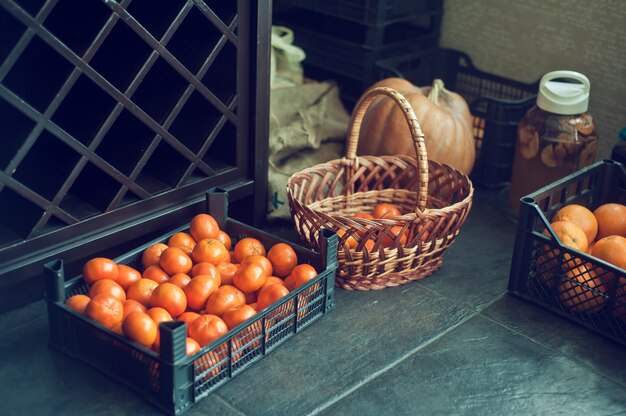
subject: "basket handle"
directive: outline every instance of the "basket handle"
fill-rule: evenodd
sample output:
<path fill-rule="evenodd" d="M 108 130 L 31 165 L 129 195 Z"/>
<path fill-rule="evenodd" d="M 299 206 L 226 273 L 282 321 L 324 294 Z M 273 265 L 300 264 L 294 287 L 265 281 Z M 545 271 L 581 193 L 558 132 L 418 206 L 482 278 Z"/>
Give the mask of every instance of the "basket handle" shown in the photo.
<path fill-rule="evenodd" d="M 356 105 L 348 133 L 346 158 L 352 161 L 356 160 L 356 153 L 361 125 L 366 111 L 369 106 L 376 97 L 380 95 L 385 95 L 391 98 L 400 108 L 408 124 L 416 155 L 416 160 L 418 175 L 418 184 L 416 210 L 418 214 L 425 211 L 428 192 L 428 181 L 429 181 L 427 152 L 422 131 L 411 105 L 403 95 L 394 89 L 386 87 L 377 87 L 368 91 L 359 101 Z"/>

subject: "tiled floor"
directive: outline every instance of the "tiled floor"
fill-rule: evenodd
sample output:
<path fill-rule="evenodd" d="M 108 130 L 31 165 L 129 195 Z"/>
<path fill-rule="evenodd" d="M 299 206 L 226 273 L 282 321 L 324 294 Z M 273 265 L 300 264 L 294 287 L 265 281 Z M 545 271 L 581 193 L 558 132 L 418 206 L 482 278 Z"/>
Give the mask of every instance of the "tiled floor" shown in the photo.
<path fill-rule="evenodd" d="M 447 252 L 442 269 L 428 279 L 383 291 L 353 292 L 336 289 L 336 309 L 187 411 L 187 415 L 292 415 L 315 414 L 340 415 L 555 415 L 626 415 L 626 349 L 567 320 L 505 293 L 516 226 L 502 212 L 500 194 L 478 190 L 472 212 L 457 241 Z M 135 393 L 97 371 L 47 347 L 48 325 L 43 301 L 0 316 L 0 414 L 133 415 L 158 413 L 155 409 Z"/>

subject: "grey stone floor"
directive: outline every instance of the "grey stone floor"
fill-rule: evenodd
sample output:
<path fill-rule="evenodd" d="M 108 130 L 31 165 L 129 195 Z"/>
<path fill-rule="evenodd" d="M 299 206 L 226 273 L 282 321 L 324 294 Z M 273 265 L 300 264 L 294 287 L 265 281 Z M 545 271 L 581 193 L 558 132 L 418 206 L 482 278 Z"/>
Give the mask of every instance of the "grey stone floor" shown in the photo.
<path fill-rule="evenodd" d="M 466 415 L 626 415 L 626 348 L 548 311 L 506 293 L 516 226 L 504 212 L 501 193 L 478 189 L 471 214 L 456 242 L 447 252 L 443 267 L 435 274 L 419 282 L 379 291 L 353 292 L 337 289 L 334 310 L 187 411 L 186 415 Z M 48 327 L 45 304 L 41 301 L 0 316 L 0 415 L 133 415 L 154 414 L 158 411 L 132 391 L 92 368 L 47 347 Z"/>

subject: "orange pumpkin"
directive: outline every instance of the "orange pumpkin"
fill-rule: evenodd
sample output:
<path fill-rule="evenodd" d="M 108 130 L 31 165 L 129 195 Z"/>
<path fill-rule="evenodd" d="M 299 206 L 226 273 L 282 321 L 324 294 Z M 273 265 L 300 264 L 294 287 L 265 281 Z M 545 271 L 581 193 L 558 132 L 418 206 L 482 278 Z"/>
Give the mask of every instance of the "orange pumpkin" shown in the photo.
<path fill-rule="evenodd" d="M 443 82 L 437 78 L 431 86 L 421 88 L 404 79 L 398 78 L 387 78 L 372 85 L 370 89 L 377 87 L 388 87 L 397 90 L 409 101 L 425 136 L 425 143 L 429 159 L 449 165 L 468 175 L 472 169 L 476 158 L 475 141 L 472 132 L 472 116 L 465 100 L 459 95 L 444 88 Z M 361 125 L 357 154 L 362 155 L 393 155 L 400 154 L 416 156 L 408 126 L 400 109 L 393 100 L 385 96 L 375 98 L 367 110 Z"/>

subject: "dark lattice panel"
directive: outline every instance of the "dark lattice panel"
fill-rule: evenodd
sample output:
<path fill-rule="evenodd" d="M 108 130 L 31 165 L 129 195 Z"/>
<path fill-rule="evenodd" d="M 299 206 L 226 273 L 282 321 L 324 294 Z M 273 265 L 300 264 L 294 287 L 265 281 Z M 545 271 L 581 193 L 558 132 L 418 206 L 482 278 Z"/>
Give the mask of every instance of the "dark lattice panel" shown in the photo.
<path fill-rule="evenodd" d="M 237 1 L 213 0 L 0 0 L 0 248 L 52 232 L 102 214 L 106 214 L 171 191 L 196 185 L 210 179 L 215 183 L 245 169 L 246 161 L 237 155 L 243 140 L 238 132 L 241 83 L 238 79 L 239 18 Z"/>

